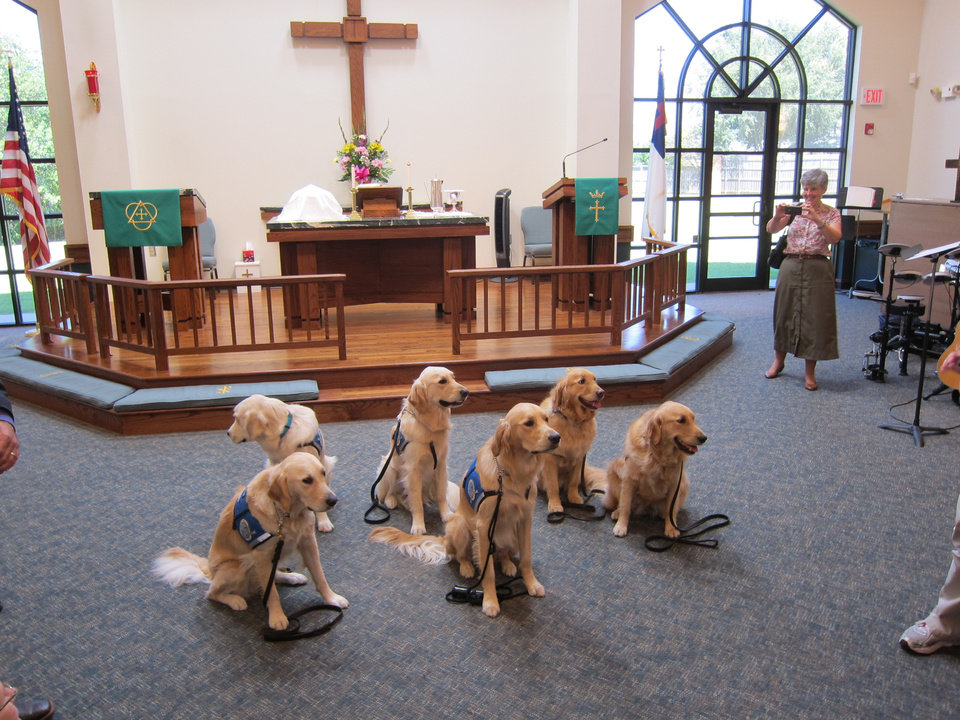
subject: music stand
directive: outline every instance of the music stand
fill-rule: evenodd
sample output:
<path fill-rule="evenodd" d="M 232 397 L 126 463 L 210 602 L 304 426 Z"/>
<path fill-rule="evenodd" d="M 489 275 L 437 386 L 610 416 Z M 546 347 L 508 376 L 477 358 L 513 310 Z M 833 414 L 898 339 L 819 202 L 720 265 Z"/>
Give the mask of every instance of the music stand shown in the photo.
<path fill-rule="evenodd" d="M 853 209 L 857 211 L 856 215 L 851 264 L 854 275 L 856 272 L 857 249 L 859 246 L 859 230 L 861 210 L 869 210 L 880 211 L 882 207 L 883 187 L 857 186 L 840 187 L 837 198 L 837 208 L 841 210 Z M 876 293 L 879 289 L 880 283 L 879 260 L 878 263 L 878 272 L 876 278 L 858 280 L 853 277 L 848 294 L 852 298 L 854 291 L 864 291 L 868 288 L 857 287 L 862 283 L 869 283 L 871 287 L 868 292 Z"/>
<path fill-rule="evenodd" d="M 927 357 L 929 350 L 930 332 L 924 332 L 923 350 L 921 354 L 921 363 L 919 375 L 914 418 L 912 425 L 901 424 L 880 424 L 880 428 L 913 435 L 916 444 L 921 447 L 925 446 L 923 440 L 924 435 L 941 435 L 949 433 L 947 429 L 920 425 L 920 415 Z M 960 247 L 960 241 L 928 249 L 910 256 L 906 259 L 920 259 L 926 257 L 930 258 L 934 268 L 933 277 L 935 277 L 937 265 L 941 257 L 957 251 Z M 936 282 L 932 278 L 930 284 L 930 292 L 927 308 L 927 327 L 930 327 L 932 320 L 932 312 Z"/>

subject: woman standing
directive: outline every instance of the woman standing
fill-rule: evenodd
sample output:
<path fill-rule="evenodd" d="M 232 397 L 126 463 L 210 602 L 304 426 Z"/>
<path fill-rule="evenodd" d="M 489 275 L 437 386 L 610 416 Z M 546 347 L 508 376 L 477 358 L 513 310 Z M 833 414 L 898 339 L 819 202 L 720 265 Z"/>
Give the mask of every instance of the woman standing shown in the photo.
<path fill-rule="evenodd" d="M 838 242 L 842 234 L 839 210 L 821 203 L 822 197 L 827 188 L 828 176 L 823 170 L 815 169 L 804 173 L 801 178 L 803 203 L 800 214 L 787 214 L 788 204 L 780 204 L 765 228 L 772 234 L 789 227 L 785 255 L 777 280 L 774 308 L 774 362 L 765 374 L 766 378 L 775 378 L 783 371 L 787 352 L 805 360 L 805 388 L 812 391 L 818 388 L 815 371 L 817 361 L 839 358 L 836 322 L 835 282 L 829 247 Z"/>

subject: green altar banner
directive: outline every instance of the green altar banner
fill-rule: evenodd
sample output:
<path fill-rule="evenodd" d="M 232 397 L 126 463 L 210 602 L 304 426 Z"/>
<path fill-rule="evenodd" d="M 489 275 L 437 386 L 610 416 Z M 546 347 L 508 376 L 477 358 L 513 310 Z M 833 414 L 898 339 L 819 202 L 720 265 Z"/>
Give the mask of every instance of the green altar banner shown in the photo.
<path fill-rule="evenodd" d="M 618 178 L 576 178 L 575 183 L 575 234 L 580 235 L 613 235 L 618 232 L 619 212 Z"/>
<path fill-rule="evenodd" d="M 161 190 L 101 191 L 101 200 L 106 247 L 182 246 L 180 204 L 179 189 L 159 189 Z"/>

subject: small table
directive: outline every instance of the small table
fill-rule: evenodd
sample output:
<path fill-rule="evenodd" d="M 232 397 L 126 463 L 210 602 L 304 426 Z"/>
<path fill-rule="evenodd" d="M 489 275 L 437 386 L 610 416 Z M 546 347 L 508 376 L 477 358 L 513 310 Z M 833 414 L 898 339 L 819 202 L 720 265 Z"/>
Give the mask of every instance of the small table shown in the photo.
<path fill-rule="evenodd" d="M 247 262 L 241 261 L 235 261 L 235 273 L 234 278 L 241 279 L 261 278 L 261 265 L 260 261 L 251 261 Z M 257 293 L 260 289 L 260 285 L 253 285 L 250 290 Z"/>

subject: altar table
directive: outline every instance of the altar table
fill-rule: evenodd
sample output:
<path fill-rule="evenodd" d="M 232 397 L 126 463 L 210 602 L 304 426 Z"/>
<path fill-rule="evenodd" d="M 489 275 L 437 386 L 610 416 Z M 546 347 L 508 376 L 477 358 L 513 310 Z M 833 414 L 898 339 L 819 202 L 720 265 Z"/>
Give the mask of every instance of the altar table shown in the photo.
<path fill-rule="evenodd" d="M 425 214 L 425 218 L 374 218 L 316 223 L 287 223 L 267 222 L 267 241 L 279 244 L 281 271 L 283 275 L 345 273 L 344 304 L 386 303 L 436 303 L 438 310 L 448 313 L 453 312 L 451 293 L 444 272 L 449 269 L 474 269 L 476 265 L 475 241 L 478 235 L 489 235 L 489 218 L 457 213 Z M 471 287 L 462 300 L 460 312 L 473 311 L 476 303 L 475 288 Z M 299 308 L 287 308 L 294 325 L 298 325 Z"/>

